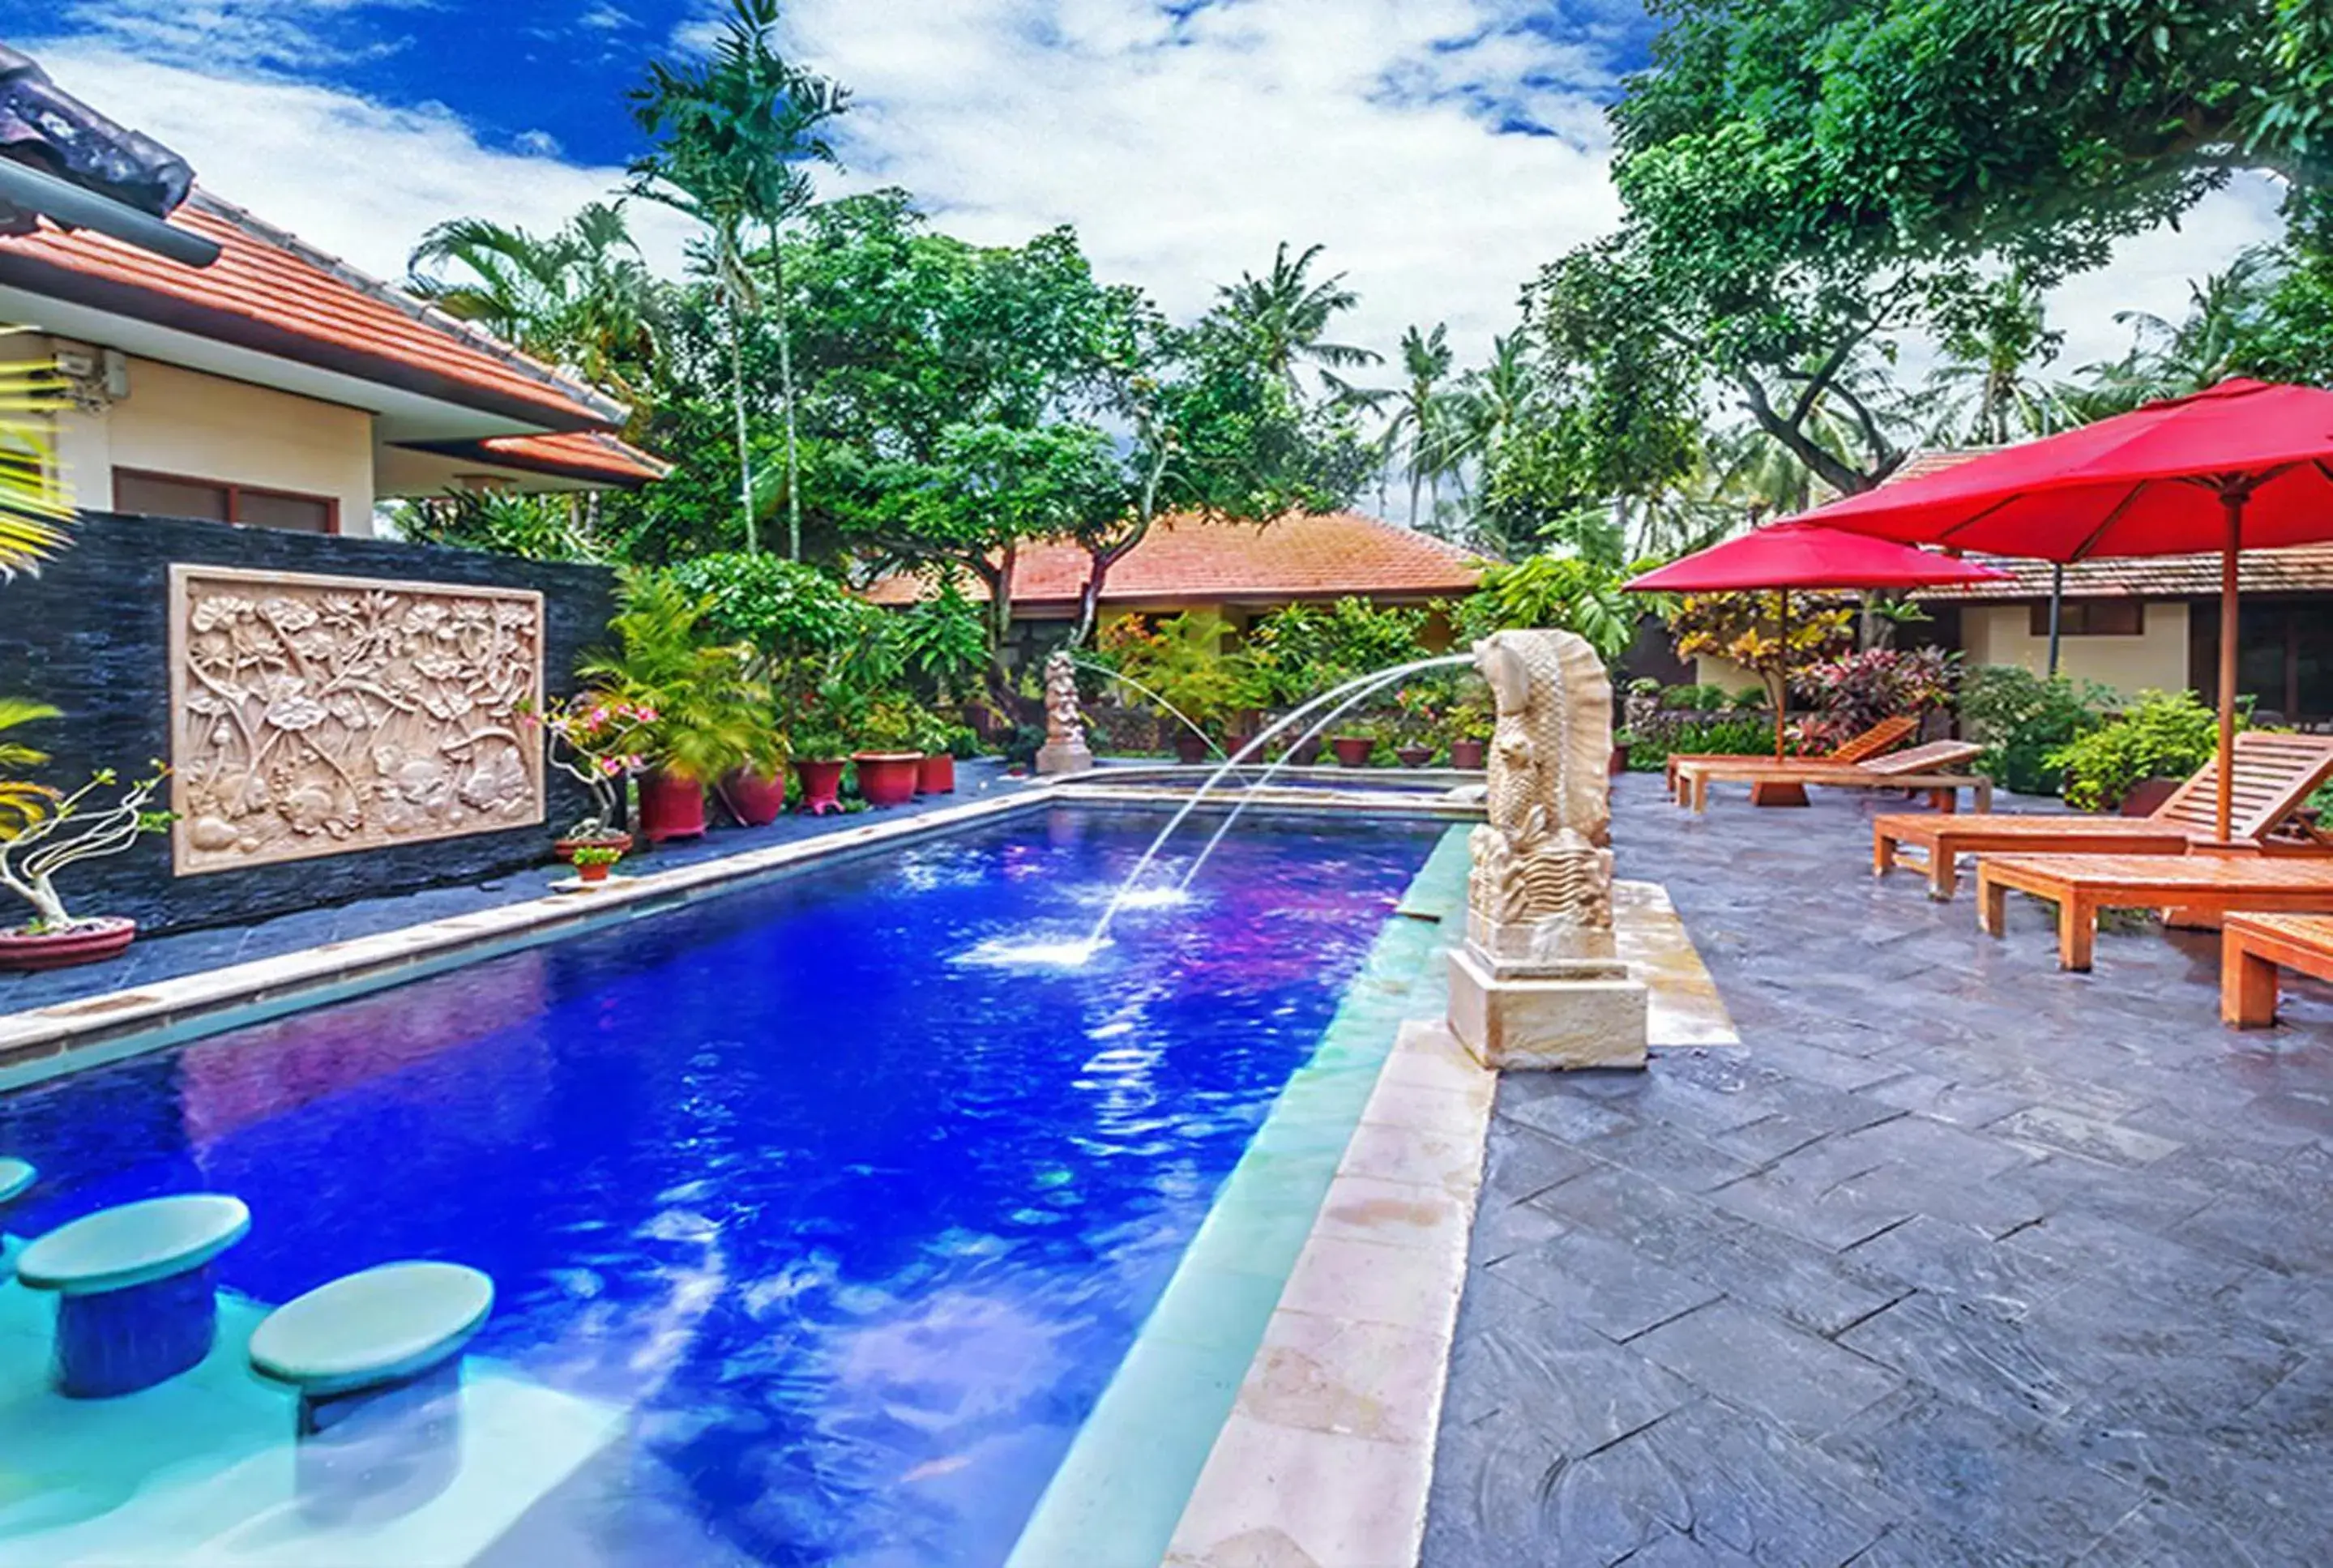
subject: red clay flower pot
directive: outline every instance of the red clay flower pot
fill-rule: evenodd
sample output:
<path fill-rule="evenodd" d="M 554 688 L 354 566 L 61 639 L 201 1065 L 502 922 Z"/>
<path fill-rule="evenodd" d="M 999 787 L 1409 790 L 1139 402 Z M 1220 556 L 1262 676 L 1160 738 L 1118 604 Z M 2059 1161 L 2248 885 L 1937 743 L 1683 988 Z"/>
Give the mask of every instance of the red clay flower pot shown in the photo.
<path fill-rule="evenodd" d="M 704 784 L 659 771 L 642 775 L 638 787 L 642 835 L 651 845 L 677 839 L 702 837 L 706 826 Z"/>
<path fill-rule="evenodd" d="M 839 759 L 800 759 L 792 764 L 801 792 L 800 810 L 808 814 L 821 815 L 840 812 L 842 808 L 839 792 L 846 763 Z"/>
<path fill-rule="evenodd" d="M 743 825 L 753 827 L 768 826 L 775 822 L 782 811 L 786 792 L 782 774 L 762 775 L 745 769 L 731 773 L 723 782 L 720 791 L 725 804 Z"/>
<path fill-rule="evenodd" d="M 1449 745 L 1449 759 L 1451 767 L 1463 770 L 1480 770 L 1485 765 L 1486 744 L 1479 740 L 1453 740 Z"/>
<path fill-rule="evenodd" d="M 1397 747 L 1395 755 L 1403 766 L 1412 768 L 1423 768 L 1432 760 L 1433 751 L 1429 746 L 1415 745 Z"/>
<path fill-rule="evenodd" d="M 2135 818 L 2150 816 L 2175 793 L 2183 781 L 2175 778 L 2152 777 L 2138 781 L 2118 804 L 2119 815 Z"/>
<path fill-rule="evenodd" d="M 925 755 L 919 765 L 917 790 L 918 794 L 951 794 L 955 792 L 955 760 L 950 753 Z"/>
<path fill-rule="evenodd" d="M 585 884 L 603 883 L 609 880 L 613 868 L 613 862 L 580 862 L 574 867 L 579 880 Z"/>
<path fill-rule="evenodd" d="M 1289 750 L 1287 759 L 1292 766 L 1310 766 L 1317 763 L 1323 748 L 1322 743 L 1318 737 L 1302 740 Z"/>
<path fill-rule="evenodd" d="M 1339 765 L 1347 767 L 1366 767 L 1374 747 L 1373 740 L 1365 736 L 1340 736 L 1330 739 L 1330 745 Z"/>
<path fill-rule="evenodd" d="M 851 758 L 857 765 L 859 794 L 870 806 L 881 809 L 911 803 L 916 793 L 916 782 L 922 760 L 920 753 L 858 753 Z"/>
<path fill-rule="evenodd" d="M 110 917 L 81 922 L 65 930 L 49 934 L 31 934 L 21 931 L 0 933 L 0 970 L 45 970 L 67 967 L 113 958 L 122 954 L 134 939 L 138 929 L 135 920 Z"/>
<path fill-rule="evenodd" d="M 1201 764 L 1207 760 L 1213 750 L 1208 739 L 1203 735 L 1186 729 L 1175 734 L 1173 748 L 1178 762 L 1186 765 Z"/>

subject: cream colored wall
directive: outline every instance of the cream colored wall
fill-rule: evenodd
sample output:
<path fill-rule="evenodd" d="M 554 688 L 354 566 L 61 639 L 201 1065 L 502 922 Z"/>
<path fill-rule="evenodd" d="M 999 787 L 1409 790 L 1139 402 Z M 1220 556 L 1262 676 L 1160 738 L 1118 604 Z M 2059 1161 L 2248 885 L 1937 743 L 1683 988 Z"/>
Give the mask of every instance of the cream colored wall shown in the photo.
<path fill-rule="evenodd" d="M 2069 636 L 2061 639 L 2059 672 L 2078 680 L 2094 680 L 2111 687 L 2128 697 L 2146 688 L 2177 692 L 2189 688 L 2189 607 L 2183 601 L 2150 601 L 2146 605 L 2142 636 Z M 1962 642 L 1967 665 L 2016 665 L 2040 674 L 2048 669 L 2048 639 L 2031 635 L 2028 605 L 1966 605 L 1962 611 Z"/>
<path fill-rule="evenodd" d="M 1701 654 L 1694 658 L 1695 683 L 1704 685 L 1716 685 L 1729 693 L 1736 693 L 1752 688 L 1763 688 L 1763 679 L 1754 672 L 1722 656 Z"/>
<path fill-rule="evenodd" d="M 348 536 L 371 535 L 374 496 L 372 418 L 370 413 L 151 361 L 130 361 L 130 394 L 101 413 L 67 412 L 58 418 L 58 464 L 78 505 L 100 511 L 112 506 L 112 471 L 128 468 L 332 498 L 337 503 L 340 530 Z"/>

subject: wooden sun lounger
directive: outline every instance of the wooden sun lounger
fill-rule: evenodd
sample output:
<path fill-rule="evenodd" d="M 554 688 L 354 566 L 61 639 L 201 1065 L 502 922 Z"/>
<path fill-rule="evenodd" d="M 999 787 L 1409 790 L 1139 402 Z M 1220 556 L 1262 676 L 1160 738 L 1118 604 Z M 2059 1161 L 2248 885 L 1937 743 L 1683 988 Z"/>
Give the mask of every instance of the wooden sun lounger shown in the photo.
<path fill-rule="evenodd" d="M 1978 775 L 1950 771 L 1973 761 L 1983 749 L 1972 742 L 1937 741 L 1862 763 L 1845 765 L 1800 759 L 1721 759 L 1688 763 L 1680 767 L 1681 803 L 1704 813 L 1711 782 L 1747 783 L 1754 786 L 1822 786 L 1853 788 L 1896 788 L 1927 793 L 1939 812 L 1954 811 L 1957 790 L 1971 789 L 1979 811 L 1990 809 L 1992 781 Z"/>
<path fill-rule="evenodd" d="M 2280 969 L 2291 969 L 2321 980 L 2333 981 L 2333 919 L 2313 916 L 2250 914 L 2229 917 L 2223 927 L 2222 1018 L 2237 1029 L 2268 1027 L 2276 1021 Z"/>
<path fill-rule="evenodd" d="M 1887 718 L 1852 736 L 1827 754 L 1794 759 L 1764 758 L 1769 761 L 1795 760 L 1805 763 L 1855 764 L 1875 757 L 1910 737 L 1919 726 L 1917 718 L 1899 715 Z M 1690 763 L 1762 760 L 1749 754 L 1674 754 L 1667 758 L 1665 772 L 1666 793 L 1674 798 L 1677 794 L 1680 765 Z"/>
<path fill-rule="evenodd" d="M 2060 967 L 2085 972 L 2092 966 L 2098 917 L 2106 909 L 2156 909 L 2169 910 L 2183 922 L 2209 922 L 2230 912 L 2333 913 L 2333 860 L 2318 857 L 2191 854 L 2144 855 L 1991 856 L 1978 862 L 1979 919 L 1985 933 L 1999 938 L 2004 931 L 2008 893 L 2020 890 L 2057 904 Z"/>
<path fill-rule="evenodd" d="M 2293 815 L 2333 774 L 2333 737 L 2250 731 L 2236 736 L 2232 840 L 2225 845 L 2216 842 L 2217 758 L 2187 780 L 2159 809 L 2145 818 L 2061 814 L 1886 814 L 1874 822 L 1873 870 L 1883 877 L 1897 864 L 1900 851 L 1908 846 L 1925 852 L 1932 898 L 1949 900 L 1955 891 L 1959 856 L 1987 853 L 2180 854 L 2196 849 L 2261 852 L 2333 852 L 2333 842 L 2293 823 Z M 2281 829 L 2291 836 L 2272 841 L 2269 835 Z"/>

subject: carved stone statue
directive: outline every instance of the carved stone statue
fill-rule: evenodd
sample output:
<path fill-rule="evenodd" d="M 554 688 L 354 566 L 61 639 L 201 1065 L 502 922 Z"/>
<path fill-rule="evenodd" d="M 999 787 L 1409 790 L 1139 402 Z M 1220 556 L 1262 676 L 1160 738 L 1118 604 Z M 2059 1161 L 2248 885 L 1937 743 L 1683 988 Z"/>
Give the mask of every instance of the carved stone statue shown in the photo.
<path fill-rule="evenodd" d="M 1094 758 L 1088 745 L 1072 656 L 1063 649 L 1050 655 L 1045 666 L 1045 693 L 1048 738 L 1036 757 L 1036 771 L 1042 775 L 1085 771 L 1094 766 Z"/>
<path fill-rule="evenodd" d="M 1584 640 L 1563 630 L 1501 631 L 1476 646 L 1476 662 L 1495 697 L 1496 718 L 1487 759 L 1486 822 L 1470 835 L 1468 940 L 1451 956 L 1450 1018 L 1455 1034 L 1485 1063 L 1499 1068 L 1639 1067 L 1646 1062 L 1647 992 L 1621 958 L 1614 932 L 1608 769 L 1612 741 L 1612 689 L 1602 662 Z"/>

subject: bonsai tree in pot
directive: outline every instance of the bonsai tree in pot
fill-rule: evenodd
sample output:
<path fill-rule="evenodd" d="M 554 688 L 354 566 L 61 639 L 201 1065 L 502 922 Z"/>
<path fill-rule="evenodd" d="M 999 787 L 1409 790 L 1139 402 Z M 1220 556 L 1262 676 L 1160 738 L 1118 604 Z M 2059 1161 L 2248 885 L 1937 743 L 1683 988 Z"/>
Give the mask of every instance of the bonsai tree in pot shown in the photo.
<path fill-rule="evenodd" d="M 621 851 L 630 849 L 633 838 L 619 826 L 629 781 L 646 764 L 640 730 L 658 718 L 656 710 L 587 691 L 571 697 L 546 702 L 541 715 L 550 764 L 585 786 L 591 798 L 592 810 L 565 830 L 554 846 L 554 853 L 562 861 L 571 861 L 575 851 L 585 847 L 613 847 Z"/>
<path fill-rule="evenodd" d="M 645 769 L 639 783 L 641 832 L 651 843 L 704 833 L 706 786 L 743 766 L 773 772 L 783 764 L 783 743 L 770 726 L 767 689 L 751 675 L 750 650 L 739 644 L 712 642 L 701 630 L 706 606 L 663 573 L 635 572 L 625 581 L 621 611 L 610 622 L 619 642 L 615 649 L 588 658 L 578 669 L 602 699 L 655 716 L 637 722 L 635 754 Z"/>
<path fill-rule="evenodd" d="M 107 799 L 119 782 L 113 770 L 101 770 L 69 794 L 18 781 L 0 781 L 0 885 L 26 901 L 34 913 L 29 922 L 0 931 L 0 968 L 43 969 L 72 966 L 118 956 L 135 939 L 136 922 L 121 918 L 77 918 L 68 912 L 55 879 L 73 864 L 121 853 L 142 834 L 165 831 L 171 813 L 151 808 L 168 770 L 158 762 L 149 774 Z M 55 710 L 25 702 L 0 702 L 0 729 L 34 718 L 54 717 Z M 23 746 L 0 745 L 0 765 L 24 765 L 45 760 L 42 754 Z"/>

